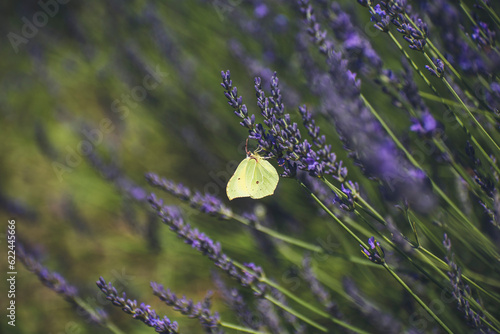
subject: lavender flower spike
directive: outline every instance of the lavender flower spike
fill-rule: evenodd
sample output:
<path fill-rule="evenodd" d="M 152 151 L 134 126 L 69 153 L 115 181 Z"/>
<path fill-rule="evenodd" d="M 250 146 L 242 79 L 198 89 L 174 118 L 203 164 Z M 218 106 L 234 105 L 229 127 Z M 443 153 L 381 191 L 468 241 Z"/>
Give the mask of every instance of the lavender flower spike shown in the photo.
<path fill-rule="evenodd" d="M 224 333 L 220 328 L 219 330 L 220 316 L 216 311 L 213 315 L 209 308 L 209 297 L 203 302 L 194 303 L 192 299 L 188 299 L 184 296 L 181 298 L 177 297 L 170 289 L 165 290 L 163 285 L 151 281 L 151 286 L 153 290 L 153 293 L 169 306 L 172 306 L 174 310 L 178 311 L 184 315 L 186 315 L 190 318 L 198 318 L 204 329 L 209 329 L 211 333 Z M 208 296 L 212 296 L 210 291 Z"/>
<path fill-rule="evenodd" d="M 312 177 L 321 177 L 325 175 L 331 175 L 340 180 L 348 171 L 342 167 L 342 163 L 336 161 L 336 155 L 331 152 L 331 146 L 325 144 L 325 137 L 319 135 L 319 129 L 305 107 L 299 108 L 304 124 L 313 140 L 314 145 L 318 148 L 317 150 L 306 140 L 302 140 L 301 134 L 297 124 L 291 121 L 291 116 L 284 111 L 283 99 L 279 87 L 279 80 L 275 72 L 271 79 L 271 96 L 267 97 L 262 88 L 262 81 L 259 77 L 255 79 L 255 89 L 257 97 L 257 104 L 264 119 L 264 124 L 268 129 L 267 131 L 261 123 L 256 124 L 254 115 L 249 116 L 246 107 L 242 102 L 241 96 L 237 96 L 237 88 L 232 86 L 229 71 L 222 74 L 224 93 L 229 103 L 234 109 L 235 114 L 244 120 L 240 124 L 249 129 L 249 138 L 258 141 L 260 149 L 266 152 L 266 156 L 276 158 L 284 170 L 281 177 L 295 177 L 297 169 L 306 170 Z"/>
<path fill-rule="evenodd" d="M 107 284 L 104 278 L 100 277 L 99 281 L 96 282 L 97 285 L 106 296 L 106 299 L 110 300 L 115 306 L 121 307 L 124 312 L 132 315 L 134 319 L 140 320 L 148 326 L 155 328 L 156 333 L 167 334 L 175 334 L 179 333 L 179 330 L 177 322 L 171 322 L 166 316 L 161 318 L 156 314 L 155 310 L 151 309 L 149 305 L 142 303 L 137 307 L 137 300 L 126 299 L 125 291 L 121 297 L 119 297 L 116 288 L 113 287 L 111 283 Z"/>
<path fill-rule="evenodd" d="M 373 236 L 368 239 L 368 244 L 370 248 L 371 249 L 367 249 L 360 245 L 362 249 L 362 253 L 371 261 L 377 264 L 383 264 L 385 261 L 384 256 L 385 258 L 385 254 L 379 243 L 380 242 L 377 242 Z"/>

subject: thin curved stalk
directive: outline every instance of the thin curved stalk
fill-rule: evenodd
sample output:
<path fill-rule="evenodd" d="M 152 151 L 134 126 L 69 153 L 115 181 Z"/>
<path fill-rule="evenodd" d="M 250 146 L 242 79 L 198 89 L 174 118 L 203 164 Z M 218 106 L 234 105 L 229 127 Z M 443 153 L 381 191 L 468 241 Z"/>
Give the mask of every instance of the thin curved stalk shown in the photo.
<path fill-rule="evenodd" d="M 220 326 L 228 329 L 232 329 L 239 332 L 255 334 L 267 334 L 267 332 L 263 332 L 240 326 L 238 325 L 222 321 L 218 323 Z"/>
<path fill-rule="evenodd" d="M 93 308 L 80 298 L 79 297 L 75 297 L 75 303 L 89 314 L 93 316 L 95 319 L 99 319 L 99 315 L 97 313 L 94 308 Z M 115 324 L 108 319 L 104 319 L 104 324 L 103 322 L 102 326 L 108 329 L 115 334 L 124 334 Z"/>
<path fill-rule="evenodd" d="M 382 265 L 384 266 L 384 267 L 398 282 L 417 302 L 422 307 L 423 307 L 426 312 L 449 334 L 454 334 L 435 313 L 417 296 L 396 273 L 384 262 Z"/>

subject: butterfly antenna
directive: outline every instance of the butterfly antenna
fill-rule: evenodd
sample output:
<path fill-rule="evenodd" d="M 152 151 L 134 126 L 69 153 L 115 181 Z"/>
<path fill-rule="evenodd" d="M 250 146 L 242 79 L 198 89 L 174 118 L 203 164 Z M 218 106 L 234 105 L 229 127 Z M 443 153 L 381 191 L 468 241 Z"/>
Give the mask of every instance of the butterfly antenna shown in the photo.
<path fill-rule="evenodd" d="M 247 136 L 245 148 L 246 152 L 246 153 L 249 157 L 251 154 L 252 153 L 248 151 L 248 138 Z"/>

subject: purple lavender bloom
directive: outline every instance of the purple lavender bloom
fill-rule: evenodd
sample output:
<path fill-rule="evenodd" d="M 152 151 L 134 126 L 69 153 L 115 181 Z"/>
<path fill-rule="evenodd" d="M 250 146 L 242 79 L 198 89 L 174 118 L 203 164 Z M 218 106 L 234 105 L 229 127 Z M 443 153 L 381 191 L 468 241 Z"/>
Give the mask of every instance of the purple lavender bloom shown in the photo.
<path fill-rule="evenodd" d="M 383 32 L 387 32 L 389 30 L 389 26 L 391 21 L 391 18 L 382 7 L 379 3 L 374 8 L 374 13 L 371 18 L 371 22 L 375 22 L 374 27 Z"/>
<path fill-rule="evenodd" d="M 433 196 L 429 186 L 424 180 L 410 177 L 409 172 L 416 170 L 407 160 L 401 157 L 394 143 L 383 131 L 379 123 L 366 107 L 360 97 L 359 82 L 354 77 L 347 67 L 347 62 L 342 55 L 334 50 L 333 44 L 327 37 L 313 13 L 313 8 L 309 5 L 308 1 L 300 0 L 301 10 L 304 16 L 307 29 L 312 41 L 316 44 L 320 52 L 325 55 L 328 68 L 328 74 L 318 72 L 309 80 L 314 83 L 315 93 L 321 97 L 322 107 L 321 112 L 331 119 L 340 135 L 346 149 L 350 151 L 350 155 L 368 176 L 378 178 L 385 182 L 388 193 L 392 199 L 407 199 L 416 210 L 426 212 L 430 211 L 434 205 Z"/>
<path fill-rule="evenodd" d="M 338 196 L 336 193 L 333 200 L 334 204 L 338 203 L 341 209 L 345 211 L 354 211 L 355 207 L 355 200 L 358 193 L 359 195 L 359 185 L 356 183 L 351 182 L 353 181 L 348 181 L 350 187 L 355 190 L 353 191 L 343 185 L 345 184 L 341 184 L 341 189 L 339 189 L 343 192 L 344 196 Z"/>
<path fill-rule="evenodd" d="M 428 112 L 423 113 L 420 120 L 413 118 L 411 119 L 412 123 L 410 130 L 422 136 L 431 136 L 437 129 L 438 122 L 437 124 L 437 122 L 431 114 L 427 111 Z"/>
<path fill-rule="evenodd" d="M 192 299 L 188 299 L 184 296 L 181 298 L 177 297 L 170 289 L 165 290 L 163 285 L 151 281 L 151 286 L 153 290 L 153 294 L 158 297 L 169 306 L 173 307 L 173 309 L 180 312 L 181 314 L 186 315 L 190 318 L 195 318 L 199 320 L 203 328 L 210 330 L 210 333 L 224 333 L 222 329 L 219 328 L 220 324 L 220 315 L 216 312 L 212 314 L 210 307 L 210 299 L 211 293 L 210 291 L 203 302 L 194 303 Z"/>
<path fill-rule="evenodd" d="M 379 243 L 380 242 L 377 242 L 373 236 L 368 239 L 368 243 L 369 249 L 364 248 L 361 244 L 360 246 L 362 249 L 362 253 L 371 261 L 377 264 L 382 264 L 385 262 L 384 257 L 385 259 L 385 254 Z"/>
<path fill-rule="evenodd" d="M 418 87 L 413 78 L 413 72 L 407 61 L 403 57 L 402 62 L 404 70 L 402 77 L 400 93 L 398 98 L 405 100 L 413 107 L 418 117 L 410 117 L 412 124 L 409 129 L 423 137 L 431 137 L 437 132 L 439 124 L 438 123 L 429 111 L 426 105 L 421 98 Z"/>
<path fill-rule="evenodd" d="M 263 299 L 257 300 L 257 308 L 261 316 L 264 323 L 269 329 L 271 333 L 275 334 L 286 333 L 286 331 L 283 327 L 281 323 L 280 318 L 277 314 L 274 306 L 270 301 Z"/>
<path fill-rule="evenodd" d="M 425 68 L 430 71 L 433 75 L 439 78 L 441 78 L 444 74 L 445 66 L 444 68 L 444 63 L 442 60 L 435 58 L 434 57 L 433 62 L 436 68 L 435 69 L 428 65 L 425 65 Z"/>
<path fill-rule="evenodd" d="M 479 51 L 470 46 L 468 42 L 462 38 L 463 32 L 463 23 L 467 19 L 453 3 L 445 0 L 434 0 L 430 1 L 423 1 L 423 9 L 434 25 L 441 29 L 434 29 L 435 33 L 441 37 L 445 57 L 453 66 L 459 68 L 467 74 L 473 75 L 475 77 L 478 73 L 485 74 L 497 71 L 500 56 L 495 52 L 488 52 L 484 49 Z"/>
<path fill-rule="evenodd" d="M 332 2 L 330 8 L 331 14 L 326 7 L 324 11 L 332 31 L 337 39 L 341 42 L 347 58 L 349 62 L 349 68 L 354 71 L 360 70 L 366 72 L 371 68 L 378 72 L 382 65 L 382 61 L 375 50 L 373 49 L 369 40 L 364 37 L 353 24 L 351 18 L 347 13 L 343 11 L 338 3 Z"/>
<path fill-rule="evenodd" d="M 162 318 L 155 313 L 157 312 L 148 305 L 142 303 L 138 306 L 137 300 L 128 300 L 124 291 L 121 297 L 118 294 L 117 290 L 113 287 L 112 283 L 107 283 L 102 276 L 96 283 L 100 290 L 106 295 L 106 299 L 110 300 L 115 306 L 121 307 L 124 312 L 133 316 L 133 318 L 141 321 L 148 326 L 154 328 L 157 333 L 168 334 L 175 334 L 179 333 L 179 330 L 177 322 L 173 322 L 165 316 Z"/>
<path fill-rule="evenodd" d="M 410 49 L 418 51 L 422 51 L 426 43 L 426 39 L 428 30 L 427 25 L 418 17 L 411 12 L 411 6 L 407 5 L 406 0 L 401 0 L 399 1 L 382 1 L 374 7 L 375 16 L 372 12 L 372 21 L 376 22 L 375 27 L 384 32 L 389 31 L 389 24 L 391 23 L 395 26 L 397 30 L 409 44 Z M 404 14 L 411 17 L 417 27 L 416 29 Z"/>
<path fill-rule="evenodd" d="M 259 19 L 261 19 L 265 17 L 265 16 L 269 14 L 269 9 L 266 4 L 262 3 L 261 3 L 257 5 L 256 6 L 254 10 L 254 16 Z"/>
<path fill-rule="evenodd" d="M 0 191 L 0 208 L 5 212 L 9 214 L 17 217 L 21 216 L 33 221 L 37 219 L 37 215 L 35 211 L 22 201 L 18 199 L 14 198 L 10 198 Z"/>
<path fill-rule="evenodd" d="M 473 31 L 471 35 L 472 40 L 475 41 L 480 48 L 490 48 L 494 46 L 496 35 L 495 31 L 489 29 L 488 24 L 484 22 L 479 22 L 479 24 L 478 25 L 473 27 Z"/>
<path fill-rule="evenodd" d="M 257 290 L 253 292 L 257 296 L 263 296 L 267 291 L 267 287 L 265 284 L 258 282 L 259 278 L 264 277 L 264 273 L 261 267 L 256 265 L 253 263 L 244 263 L 243 265 L 250 270 L 242 269 L 242 274 L 240 278 L 241 284 L 244 286 L 251 286 L 253 283 Z"/>
<path fill-rule="evenodd" d="M 297 124 L 292 122 L 289 114 L 284 112 L 284 105 L 279 87 L 279 80 L 275 73 L 271 80 L 271 96 L 267 97 L 262 89 L 260 77 L 255 79 L 255 87 L 257 98 L 257 104 L 264 119 L 264 123 L 268 130 L 261 124 L 256 124 L 254 115 L 249 116 L 246 106 L 242 104 L 242 98 L 237 96 L 237 89 L 232 87 L 229 70 L 226 73 L 222 72 L 223 81 L 222 85 L 225 90 L 225 95 L 228 99 L 228 103 L 232 106 L 236 115 L 243 119 L 240 124 L 249 129 L 249 138 L 258 141 L 260 149 L 266 152 L 268 157 L 273 157 L 285 163 L 282 176 L 295 177 L 297 168 L 308 171 L 310 175 L 317 177 L 328 175 L 346 174 L 346 170 L 342 166 L 341 162 L 337 164 L 335 154 L 330 152 L 332 146 L 324 144 L 324 138 L 319 138 L 319 130 L 311 120 L 311 116 L 304 107 L 299 108 L 305 125 L 315 141 L 320 146 L 316 152 L 306 140 L 302 141 L 301 134 Z"/>

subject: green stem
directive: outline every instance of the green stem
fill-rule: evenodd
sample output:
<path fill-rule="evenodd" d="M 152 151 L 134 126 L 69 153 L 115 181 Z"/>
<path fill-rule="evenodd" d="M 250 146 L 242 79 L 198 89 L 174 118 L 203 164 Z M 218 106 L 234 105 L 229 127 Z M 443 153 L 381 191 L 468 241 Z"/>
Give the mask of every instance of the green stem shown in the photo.
<path fill-rule="evenodd" d="M 368 247 L 364 241 L 363 241 L 338 218 L 330 211 L 314 193 L 309 189 L 307 187 L 305 184 L 298 180 L 297 181 L 310 195 L 325 211 L 328 215 L 334 219 L 340 226 L 364 248 L 368 248 Z"/>
<path fill-rule="evenodd" d="M 328 332 L 328 329 L 320 324 L 302 315 L 286 305 L 283 304 L 278 300 L 266 294 L 264 298 L 285 311 L 295 316 L 311 326 L 323 332 Z"/>
<path fill-rule="evenodd" d="M 268 332 L 263 332 L 240 326 L 235 324 L 230 323 L 221 321 L 219 324 L 220 326 L 228 329 L 232 329 L 240 332 L 256 334 L 265 334 Z"/>
<path fill-rule="evenodd" d="M 476 21 L 471 14 L 469 7 L 461 0 L 460 1 L 460 6 L 467 17 L 471 22 L 473 26 L 479 26 Z M 487 37 L 483 30 L 481 29 L 479 29 L 481 35 L 486 41 Z M 494 47 L 491 48 L 498 54 L 499 50 Z"/>
<path fill-rule="evenodd" d="M 334 323 L 344 328 L 349 329 L 358 333 L 369 334 L 362 330 L 344 322 L 331 316 L 327 313 L 313 306 L 292 294 L 292 293 L 273 282 L 265 278 L 263 278 L 262 282 L 276 289 L 292 300 L 309 309 L 319 315 L 330 320 Z"/>
<path fill-rule="evenodd" d="M 381 233 L 376 229 L 358 213 L 358 216 L 362 219 L 381 237 L 395 250 L 414 266 L 428 278 L 443 290 L 444 286 L 440 283 L 431 275 L 418 264 L 410 257 L 405 253 L 398 248 L 391 240 Z M 298 181 L 310 194 L 313 198 L 325 211 L 329 215 L 347 231 L 352 236 L 362 245 L 366 248 L 366 245 L 349 229 L 323 204 L 321 200 L 314 195 L 304 184 Z M 440 274 L 447 278 L 447 276 L 438 268 L 425 257 L 424 257 L 433 268 Z M 477 307 L 481 306 L 474 300 L 469 297 L 469 302 L 470 302 Z M 427 312 L 429 310 L 425 304 L 421 304 Z M 484 310 L 486 315 L 491 318 L 491 315 Z M 415 295 L 413 296 L 417 298 L 417 303 L 419 300 L 423 303 L 419 298 Z M 432 258 L 437 258 L 434 254 Z M 386 266 L 386 269 L 390 269 L 390 268 Z M 437 317 L 438 322 L 441 321 Z M 293 299 L 295 296 L 289 298 Z M 394 272 L 393 274 L 397 276 Z M 401 281 L 403 284 L 405 283 Z"/>
<path fill-rule="evenodd" d="M 465 110 L 467 114 L 473 121 L 476 126 L 479 130 L 481 134 L 485 137 L 496 150 L 498 155 L 499 152 L 500 154 L 500 148 L 496 142 L 494 141 L 478 120 L 477 120 L 468 107 L 459 96 L 451 85 L 443 75 L 442 80 L 443 82 L 448 89 L 461 105 Z M 423 54 L 428 58 L 428 62 L 429 60 L 432 64 L 432 61 L 426 53 Z"/>
<path fill-rule="evenodd" d="M 425 254 L 430 257 L 440 265 L 440 269 L 444 271 L 448 270 L 449 268 L 448 264 L 425 248 L 421 246 L 415 249 Z M 476 283 L 470 278 L 466 274 L 462 274 L 462 277 L 470 284 L 483 293 L 497 302 L 500 303 L 500 298 L 492 294 L 482 287 Z M 447 278 L 446 274 L 445 274 L 441 272 L 443 277 Z"/>
<path fill-rule="evenodd" d="M 258 281 L 277 290 L 287 297 L 294 301 L 298 304 L 307 309 L 324 318 L 326 318 L 338 325 L 351 330 L 357 333 L 364 334 L 368 334 L 368 333 L 331 316 L 329 314 L 305 301 L 279 285 L 263 276 L 256 275 L 252 270 L 233 260 L 231 260 L 233 264 L 241 270 L 248 272 L 258 278 Z M 328 332 L 327 328 L 321 325 L 320 324 L 296 311 L 273 297 L 267 294 L 263 297 L 278 307 L 302 320 L 306 323 L 324 332 Z M 252 287 L 253 290 L 260 293 L 259 289 Z"/>
<path fill-rule="evenodd" d="M 415 299 L 436 322 L 449 334 L 454 334 L 431 309 L 414 293 L 398 275 L 384 262 L 383 264 L 382 264 L 387 271 L 392 275 L 405 290 Z"/>
<path fill-rule="evenodd" d="M 448 156 L 448 162 L 458 174 L 468 185 L 473 194 L 482 200 L 485 204 L 487 203 L 491 205 L 491 200 L 484 190 L 480 187 L 478 183 L 472 180 L 470 176 L 464 168 L 455 161 L 453 154 L 443 141 L 433 138 L 433 142 L 440 151 L 444 153 Z"/>
<path fill-rule="evenodd" d="M 439 287 L 443 289 L 444 287 L 438 282 L 425 270 L 421 266 L 414 262 L 412 258 L 410 257 L 404 252 L 397 247 L 389 238 L 384 235 L 364 218 L 358 211 L 357 213 L 358 217 L 364 221 L 372 230 L 384 240 L 395 250 L 427 277 Z M 307 190 L 313 198 L 323 209 L 330 216 L 350 234 L 362 247 L 367 248 L 366 244 L 361 240 L 341 221 L 337 217 L 304 185 L 299 181 L 300 184 Z"/>
<path fill-rule="evenodd" d="M 381 233 L 376 229 L 367 221 L 361 216 L 359 217 L 364 220 L 374 231 L 376 233 L 395 250 L 407 260 L 428 278 L 432 281 L 439 287 L 444 290 L 444 286 L 437 281 L 434 277 L 425 270 L 410 257 L 405 253 L 398 248 L 391 240 Z M 448 278 L 442 271 L 433 264 L 425 257 L 424 257 L 428 262 L 434 269 L 436 271 L 445 278 Z M 469 302 L 477 307 L 481 306 L 474 300 L 469 298 Z M 328 208 L 326 208 L 321 202 L 320 204 L 326 212 L 331 215 Z M 434 255 L 426 250 L 430 254 L 432 254 L 432 258 L 438 259 L 445 264 L 445 263 Z M 485 312 L 485 314 L 493 319 L 489 313 Z M 475 282 L 473 285 L 478 286 Z M 482 287 L 480 290 L 485 291 Z M 466 279 L 472 281 L 468 278 Z M 490 295 L 489 293 L 486 294 Z"/>
<path fill-rule="evenodd" d="M 261 277 L 254 272 L 250 269 L 244 266 L 238 262 L 231 259 L 229 259 L 235 266 L 241 270 L 249 273 L 257 277 L 258 281 L 264 283 L 269 286 L 271 286 L 278 290 L 287 296 L 291 296 L 292 299 L 304 307 L 314 312 L 319 315 L 324 317 L 329 315 L 318 309 L 312 305 L 298 297 L 297 297 L 290 293 L 285 289 L 264 277 Z M 272 297 L 266 294 L 264 298 L 268 300 L 278 307 L 294 315 L 306 323 L 314 327 L 323 332 L 327 332 L 327 329 L 313 320 L 299 313 L 293 309 Z M 258 293 L 261 293 L 261 291 L 252 285 L 253 290 Z"/>
<path fill-rule="evenodd" d="M 94 309 L 80 298 L 79 297 L 75 297 L 75 303 L 89 314 L 93 316 L 96 320 L 101 318 Z M 108 319 L 104 319 L 104 323 L 101 325 L 106 328 L 107 328 L 112 332 L 116 334 L 124 334 L 117 326 Z"/>
<path fill-rule="evenodd" d="M 399 42 L 389 30 L 387 33 L 393 42 L 411 65 L 414 69 L 436 95 L 439 95 L 436 89 L 422 72 L 417 65 L 404 49 Z M 470 134 L 472 140 L 489 163 L 498 173 L 500 173 L 500 169 L 493 161 L 480 145 L 472 134 Z M 430 40 L 427 40 L 427 42 L 431 47 L 437 51 L 440 57 L 439 58 L 443 60 L 447 66 L 449 65 L 455 75 L 460 79 L 462 79 L 460 75 L 439 52 L 438 48 L 435 48 Z M 465 125 L 455 113 L 452 113 L 460 126 L 468 133 L 469 132 Z M 419 29 L 414 22 L 405 14 L 407 19 L 410 20 L 416 29 Z M 424 51 L 424 54 L 428 59 L 433 66 L 435 66 L 431 60 L 430 60 L 428 55 Z M 460 98 L 461 105 L 467 107 Z M 373 10 L 370 6 L 370 10 L 373 14 Z M 453 89 L 453 93 L 457 94 Z"/>
<path fill-rule="evenodd" d="M 483 99 L 473 94 L 473 90 L 467 81 L 463 79 L 459 73 L 449 62 L 446 57 L 444 57 L 436 46 L 432 42 L 430 39 L 426 39 L 427 44 L 437 57 L 443 61 L 446 67 L 450 69 L 455 76 L 462 82 L 465 87 L 464 92 L 470 96 L 474 96 L 481 105 L 487 109 L 488 109 L 488 106 Z M 413 26 L 416 29 L 423 34 L 419 27 L 413 21 L 411 17 L 410 18 L 406 12 L 405 17 Z M 462 1 L 460 1 L 462 7 L 471 21 L 475 24 L 474 20 L 463 6 L 464 5 Z M 427 53 L 423 49 L 423 53 L 431 65 L 435 67 L 433 63 Z M 486 116 L 489 121 L 494 123 L 494 120 L 492 120 L 491 113 L 487 113 Z M 494 50 L 498 53 L 497 49 Z"/>
<path fill-rule="evenodd" d="M 494 247 L 489 239 L 487 239 L 467 217 L 439 187 L 433 180 L 429 177 L 433 190 L 437 192 L 440 197 L 451 207 L 454 214 L 458 216 L 461 221 L 465 223 L 464 225 L 467 226 L 467 225 L 472 229 L 479 239 L 487 245 L 491 255 L 497 259 L 499 259 L 500 257 L 494 249 Z M 420 165 L 406 149 L 382 118 L 365 97 L 361 95 L 362 100 L 370 111 L 379 122 L 397 146 L 405 155 L 412 164 L 419 169 L 424 170 Z"/>
<path fill-rule="evenodd" d="M 500 19 L 498 15 L 483 1 L 485 0 L 479 0 L 485 9 L 486 9 L 488 13 L 495 22 L 500 29 Z"/>
<path fill-rule="evenodd" d="M 216 213 L 225 219 L 232 219 L 242 224 L 250 227 L 267 235 L 271 237 L 285 242 L 302 248 L 311 251 L 324 254 L 325 250 L 318 246 L 295 238 L 289 236 L 273 230 L 258 223 L 253 223 L 249 220 L 240 215 L 234 213 L 230 210 L 221 210 Z M 158 184 L 156 187 L 168 193 L 172 194 L 172 192 Z M 183 202 L 191 204 L 189 198 L 180 198 Z M 178 196 L 175 197 L 179 198 Z"/>
<path fill-rule="evenodd" d="M 359 214 L 358 208 L 361 209 L 386 227 L 387 223 L 383 217 L 370 205 L 358 194 L 356 197 L 357 201 L 355 203 L 355 208 L 354 213 Z M 324 177 L 320 179 L 338 196 L 344 198 L 348 197 L 343 192 L 332 184 Z M 345 183 L 350 190 L 355 190 L 347 183 Z M 358 204 L 362 203 L 363 205 Z"/>
<path fill-rule="evenodd" d="M 281 240 L 289 244 L 297 246 L 302 248 L 308 250 L 318 253 L 325 253 L 325 250 L 319 246 L 314 245 L 288 236 L 284 235 L 269 228 L 264 226 L 258 225 L 255 229 L 268 235 L 276 239 Z"/>
<path fill-rule="evenodd" d="M 461 107 L 461 104 L 457 102 L 432 94 L 423 91 L 419 91 L 419 95 L 423 98 L 429 100 L 439 102 L 449 106 L 457 107 Z M 474 112 L 480 113 L 485 116 L 490 114 L 491 112 L 489 111 L 477 108 L 473 108 Z"/>

